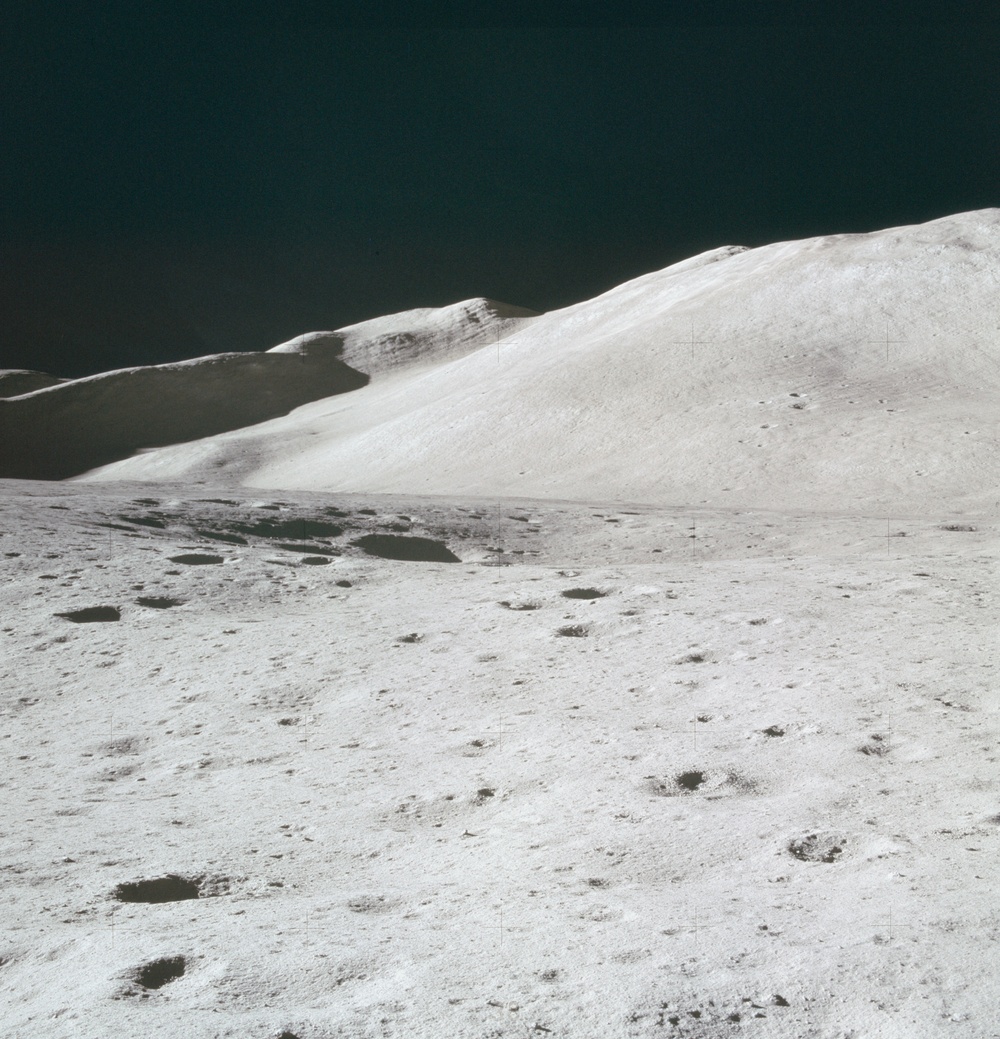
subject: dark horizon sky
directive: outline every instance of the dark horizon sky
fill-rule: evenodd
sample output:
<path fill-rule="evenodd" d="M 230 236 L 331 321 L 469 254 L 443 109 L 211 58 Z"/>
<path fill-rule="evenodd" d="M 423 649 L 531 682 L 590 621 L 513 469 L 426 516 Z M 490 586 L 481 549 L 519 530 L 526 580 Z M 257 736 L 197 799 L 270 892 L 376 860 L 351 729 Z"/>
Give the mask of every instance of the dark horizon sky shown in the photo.
<path fill-rule="evenodd" d="M 0 191 L 4 232 L 0 253 L 0 368 L 35 368 L 66 376 L 234 349 L 263 349 L 306 330 L 337 327 L 384 313 L 482 295 L 542 310 L 562 307 L 706 249 L 916 223 L 955 212 L 1000 205 L 997 34 L 984 24 L 924 14 L 913 4 L 908 22 L 817 26 L 807 20 L 694 18 L 629 26 L 609 19 L 566 25 L 446 17 L 381 28 L 327 7 L 255 4 L 147 3 L 25 4 L 6 19 L 2 55 Z"/>

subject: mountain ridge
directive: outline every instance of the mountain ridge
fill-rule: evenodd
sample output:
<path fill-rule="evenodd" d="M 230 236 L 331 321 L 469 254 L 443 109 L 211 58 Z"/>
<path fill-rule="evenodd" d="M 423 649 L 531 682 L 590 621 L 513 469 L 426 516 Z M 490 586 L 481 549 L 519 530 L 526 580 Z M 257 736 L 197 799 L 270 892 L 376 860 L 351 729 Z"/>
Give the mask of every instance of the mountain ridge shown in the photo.
<path fill-rule="evenodd" d="M 709 501 L 746 507 L 835 508 L 874 512 L 986 506 L 1000 477 L 993 403 L 1000 386 L 1000 210 L 989 209 L 866 234 L 825 236 L 746 249 L 725 246 L 622 284 L 594 298 L 532 319 L 501 342 L 332 400 L 315 402 L 284 418 L 203 442 L 196 456 L 184 446 L 161 449 L 90 475 L 89 479 L 177 480 L 215 478 L 254 486 L 322 490 L 645 501 L 663 504 Z"/>

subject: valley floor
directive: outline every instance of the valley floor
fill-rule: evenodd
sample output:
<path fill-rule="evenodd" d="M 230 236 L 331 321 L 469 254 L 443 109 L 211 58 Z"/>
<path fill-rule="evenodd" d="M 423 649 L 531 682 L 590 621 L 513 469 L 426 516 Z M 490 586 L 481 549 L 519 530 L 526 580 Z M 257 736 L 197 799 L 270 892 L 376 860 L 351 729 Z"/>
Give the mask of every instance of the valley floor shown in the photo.
<path fill-rule="evenodd" d="M 5 482 L 0 490 L 0 740 L 3 1033 L 16 1037 L 493 1037 L 962 1037 L 999 1036 L 1000 818 L 997 620 L 1000 526 L 995 517 L 871 517 L 653 508 L 626 504 L 397 498 L 196 487 Z"/>

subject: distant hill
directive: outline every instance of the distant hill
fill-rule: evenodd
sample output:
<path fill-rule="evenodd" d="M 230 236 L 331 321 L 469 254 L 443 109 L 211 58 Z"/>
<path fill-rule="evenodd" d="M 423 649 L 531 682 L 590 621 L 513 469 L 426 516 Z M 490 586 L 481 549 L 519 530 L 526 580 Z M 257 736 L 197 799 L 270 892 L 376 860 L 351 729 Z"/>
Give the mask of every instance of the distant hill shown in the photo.
<path fill-rule="evenodd" d="M 28 393 L 60 383 L 63 379 L 40 372 L 16 369 L 0 369 L 0 398 L 6 398 Z"/>
<path fill-rule="evenodd" d="M 88 479 L 212 480 L 256 486 L 350 491 L 574 498 L 896 513 L 994 506 L 1000 484 L 997 407 L 1000 396 L 1000 210 L 990 209 L 868 234 L 835 235 L 748 249 L 726 246 L 630 281 L 592 300 L 532 319 L 501 342 L 427 368 L 410 368 L 333 401 L 321 401 L 259 426 L 188 445 L 169 447 L 110 466 Z"/>
<path fill-rule="evenodd" d="M 494 342 L 522 324 L 532 312 L 484 300 L 472 300 L 446 308 L 408 311 L 330 332 L 308 334 L 265 353 L 224 353 L 163 365 L 123 369 L 75 380 L 58 380 L 40 373 L 0 372 L 0 392 L 7 386 L 13 391 L 0 401 L 0 478 L 63 479 L 128 456 L 138 450 L 196 440 L 282 416 L 303 404 L 361 388 L 373 373 L 459 356 L 485 342 Z"/>

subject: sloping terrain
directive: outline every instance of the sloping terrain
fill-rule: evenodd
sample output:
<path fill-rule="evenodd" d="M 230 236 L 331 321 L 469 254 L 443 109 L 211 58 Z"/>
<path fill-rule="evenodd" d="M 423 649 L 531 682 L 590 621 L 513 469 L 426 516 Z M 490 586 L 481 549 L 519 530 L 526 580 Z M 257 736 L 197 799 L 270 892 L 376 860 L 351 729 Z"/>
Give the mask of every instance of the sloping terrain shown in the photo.
<path fill-rule="evenodd" d="M 438 310 L 407 311 L 330 333 L 313 333 L 263 353 L 219 354 L 171 364 L 127 369 L 70 381 L 41 377 L 58 384 L 32 392 L 36 387 L 25 376 L 37 373 L 7 373 L 15 393 L 0 401 L 0 476 L 33 479 L 63 479 L 150 447 L 191 441 L 281 416 L 307 402 L 331 397 L 366 385 L 371 374 L 392 367 L 423 364 L 441 356 L 454 357 L 486 341 L 495 342 L 532 313 L 479 299 Z"/>
<path fill-rule="evenodd" d="M 332 332 L 310 332 L 272 348 L 268 353 L 295 353 L 309 357 L 334 356 L 351 366 L 371 376 L 405 366 L 429 366 L 464 355 L 488 342 L 492 344 L 506 338 L 539 316 L 536 312 L 496 301 L 478 298 L 440 308 L 423 308 L 375 318 Z"/>
<path fill-rule="evenodd" d="M 0 401 L 0 476 L 28 479 L 64 479 L 144 448 L 192 440 L 285 414 L 305 401 L 332 396 L 363 385 L 367 377 L 334 359 L 311 365 L 302 357 L 259 354 L 222 354 L 171 364 L 120 370 L 66 382 Z"/>
<path fill-rule="evenodd" d="M 334 401 L 318 401 L 282 419 L 194 444 L 167 448 L 113 465 L 90 479 L 221 480 L 253 486 L 405 493 L 590 497 L 676 504 L 708 501 L 749 507 L 846 508 L 869 512 L 987 506 L 1000 479 L 995 401 L 1000 390 L 1000 210 L 986 210 L 869 234 L 831 236 L 752 249 L 722 248 L 627 283 L 595 299 L 533 319 L 500 343 L 427 369 L 407 369 Z"/>
<path fill-rule="evenodd" d="M 20 395 L 57 384 L 63 380 L 45 373 L 34 371 L 14 369 L 2 369 L 0 373 L 0 399 Z"/>

